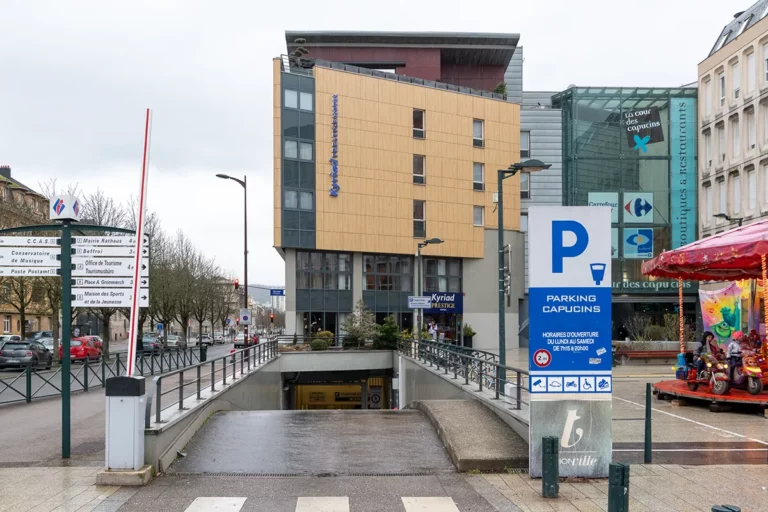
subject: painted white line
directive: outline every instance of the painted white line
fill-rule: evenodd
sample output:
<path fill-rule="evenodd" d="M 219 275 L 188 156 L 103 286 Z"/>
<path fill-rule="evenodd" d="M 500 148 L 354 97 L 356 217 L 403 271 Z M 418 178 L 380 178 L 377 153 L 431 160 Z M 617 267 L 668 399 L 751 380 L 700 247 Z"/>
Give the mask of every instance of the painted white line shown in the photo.
<path fill-rule="evenodd" d="M 767 452 L 768 448 L 728 448 L 706 449 L 694 449 L 691 448 L 687 449 L 652 449 L 653 452 L 704 452 L 747 452 L 752 451 L 763 452 Z M 644 452 L 644 449 L 613 449 L 612 452 Z M 567 453 L 573 453 L 572 451 Z"/>
<path fill-rule="evenodd" d="M 452 499 L 449 497 L 402 497 L 403 504 L 406 512 L 459 512 L 459 510 Z"/>
<path fill-rule="evenodd" d="M 247 499 L 246 497 L 197 497 L 186 510 L 186 512 L 218 512 L 222 511 L 231 512 L 239 512 Z"/>
<path fill-rule="evenodd" d="M 347 497 L 299 497 L 296 504 L 295 512 L 350 512 L 349 498 Z"/>
<path fill-rule="evenodd" d="M 756 439 L 724 429 L 700 422 L 677 415 L 664 411 L 655 408 L 651 408 L 652 411 L 667 415 L 678 419 L 721 432 L 737 437 L 768 446 L 768 442 L 763 441 Z M 614 396 L 613 398 L 639 407 L 645 410 L 645 405 L 621 398 Z"/>

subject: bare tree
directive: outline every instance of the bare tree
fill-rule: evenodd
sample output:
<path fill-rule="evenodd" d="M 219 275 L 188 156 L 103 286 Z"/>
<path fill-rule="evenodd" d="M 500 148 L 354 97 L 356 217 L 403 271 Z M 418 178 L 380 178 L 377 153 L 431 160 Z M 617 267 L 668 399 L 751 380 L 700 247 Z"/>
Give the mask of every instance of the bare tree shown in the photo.
<path fill-rule="evenodd" d="M 81 197 L 82 209 L 81 218 L 97 225 L 115 227 L 125 227 L 128 216 L 125 208 L 111 197 L 107 196 L 100 188 L 96 192 L 89 194 L 85 194 Z"/>

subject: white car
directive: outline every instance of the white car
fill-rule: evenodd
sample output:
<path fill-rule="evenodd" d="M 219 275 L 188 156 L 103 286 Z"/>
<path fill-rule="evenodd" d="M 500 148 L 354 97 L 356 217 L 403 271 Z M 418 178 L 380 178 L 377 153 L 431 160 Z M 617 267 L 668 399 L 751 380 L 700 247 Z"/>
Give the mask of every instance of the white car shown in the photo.
<path fill-rule="evenodd" d="M 211 346 L 214 342 L 212 337 L 208 334 L 203 334 L 202 337 L 202 344 L 205 345 Z"/>
<path fill-rule="evenodd" d="M 177 335 L 168 335 L 165 344 L 166 348 L 186 348 L 186 343 Z"/>
<path fill-rule="evenodd" d="M 224 339 L 222 333 L 216 332 L 215 334 L 214 332 L 213 339 L 214 343 L 224 343 Z"/>

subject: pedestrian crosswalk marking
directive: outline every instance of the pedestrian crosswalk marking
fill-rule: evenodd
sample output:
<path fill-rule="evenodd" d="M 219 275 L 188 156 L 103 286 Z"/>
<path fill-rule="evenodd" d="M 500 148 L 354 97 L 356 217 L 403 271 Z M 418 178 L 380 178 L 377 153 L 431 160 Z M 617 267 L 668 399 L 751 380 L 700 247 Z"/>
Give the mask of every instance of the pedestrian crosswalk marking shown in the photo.
<path fill-rule="evenodd" d="M 186 510 L 186 512 L 239 512 L 247 499 L 246 497 L 197 497 Z"/>
<path fill-rule="evenodd" d="M 349 498 L 347 497 L 299 497 L 296 504 L 295 512 L 350 512 Z"/>
<path fill-rule="evenodd" d="M 460 512 L 452 498 L 448 497 L 402 497 L 402 501 L 405 508 L 406 512 Z"/>

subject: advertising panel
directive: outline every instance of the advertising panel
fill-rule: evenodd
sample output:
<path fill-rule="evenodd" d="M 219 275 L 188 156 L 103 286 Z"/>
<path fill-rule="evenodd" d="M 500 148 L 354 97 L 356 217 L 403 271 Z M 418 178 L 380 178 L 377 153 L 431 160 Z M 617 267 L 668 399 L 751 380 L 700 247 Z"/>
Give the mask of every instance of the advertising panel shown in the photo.
<path fill-rule="evenodd" d="M 588 206 L 606 206 L 611 208 L 611 223 L 619 223 L 618 215 L 619 209 L 619 196 L 618 192 L 588 192 Z"/>
<path fill-rule="evenodd" d="M 623 231 L 623 255 L 625 259 L 649 259 L 653 257 L 654 253 L 653 240 L 653 228 L 625 228 Z"/>
<path fill-rule="evenodd" d="M 611 405 L 612 383 L 611 338 L 611 239 L 612 235 L 610 207 L 533 207 L 529 209 L 529 273 L 530 354 L 529 365 L 530 383 L 530 473 L 532 477 L 541 477 L 541 440 L 543 436 L 557 436 L 560 440 L 560 475 L 571 477 L 606 477 L 611 456 Z"/>
<path fill-rule="evenodd" d="M 430 304 L 429 308 L 424 308 L 424 315 L 451 314 L 463 314 L 463 294 L 460 292 L 441 292 L 439 293 L 432 293 L 427 297 L 430 297 Z"/>
<path fill-rule="evenodd" d="M 647 152 L 647 145 L 664 141 L 664 136 L 660 114 L 658 107 L 652 107 L 648 108 L 628 111 L 622 113 L 622 123 L 627 139 L 629 147 L 643 153 Z"/>
<path fill-rule="evenodd" d="M 671 145 L 670 150 L 671 162 L 670 171 L 672 242 L 671 249 L 675 249 L 692 242 L 696 240 L 696 186 L 697 182 L 696 159 L 697 150 L 696 137 L 696 105 L 693 98 L 672 98 L 670 102 L 670 111 Z"/>
<path fill-rule="evenodd" d="M 625 224 L 650 224 L 654 223 L 654 206 L 653 193 L 647 192 L 623 192 L 623 220 Z"/>

